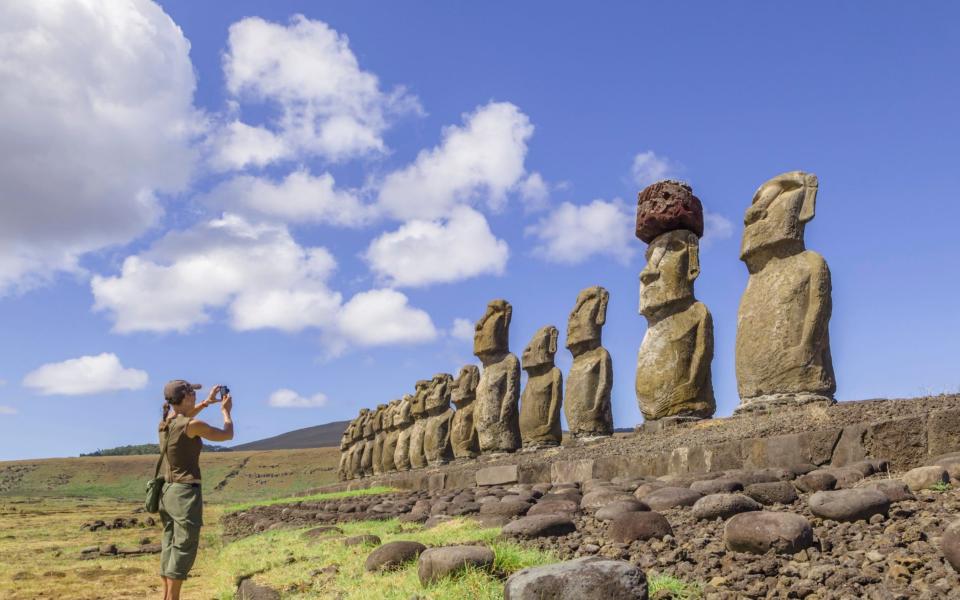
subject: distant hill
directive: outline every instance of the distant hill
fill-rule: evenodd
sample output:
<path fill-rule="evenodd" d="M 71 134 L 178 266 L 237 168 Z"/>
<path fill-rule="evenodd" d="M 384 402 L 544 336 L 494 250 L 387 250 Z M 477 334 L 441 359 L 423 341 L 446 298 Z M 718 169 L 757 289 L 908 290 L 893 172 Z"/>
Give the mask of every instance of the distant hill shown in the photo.
<path fill-rule="evenodd" d="M 158 444 L 141 444 L 137 445 L 128 445 L 105 449 L 99 449 L 90 453 L 81 453 L 80 457 L 122 456 L 143 455 L 158 455 L 160 451 Z M 202 447 L 202 452 L 226 452 L 232 449 L 224 446 L 213 445 L 204 443 Z"/>
<path fill-rule="evenodd" d="M 349 421 L 339 421 L 305 428 L 292 431 L 268 438 L 231 447 L 232 450 L 265 450 L 298 449 L 329 447 L 339 447 L 341 436 L 349 423 Z"/>

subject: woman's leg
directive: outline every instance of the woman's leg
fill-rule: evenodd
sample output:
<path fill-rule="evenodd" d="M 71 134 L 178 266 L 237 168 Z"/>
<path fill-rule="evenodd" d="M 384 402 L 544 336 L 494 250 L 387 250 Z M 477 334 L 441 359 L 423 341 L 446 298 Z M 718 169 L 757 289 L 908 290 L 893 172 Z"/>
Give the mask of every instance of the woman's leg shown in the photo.
<path fill-rule="evenodd" d="M 169 596 L 167 600 L 180 600 L 180 590 L 184 580 L 168 579 L 170 587 Z"/>

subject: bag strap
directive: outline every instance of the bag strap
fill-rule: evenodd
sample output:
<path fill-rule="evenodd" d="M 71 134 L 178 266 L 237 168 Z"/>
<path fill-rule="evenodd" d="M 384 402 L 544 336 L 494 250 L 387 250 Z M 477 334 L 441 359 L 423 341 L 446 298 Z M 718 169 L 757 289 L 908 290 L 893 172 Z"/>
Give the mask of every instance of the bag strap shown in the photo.
<path fill-rule="evenodd" d="M 163 428 L 164 436 L 163 443 L 160 452 L 160 456 L 157 462 L 155 470 L 154 479 L 158 477 L 160 468 L 164 459 L 170 435 L 170 425 L 172 420 L 167 420 L 164 424 L 164 430 Z"/>

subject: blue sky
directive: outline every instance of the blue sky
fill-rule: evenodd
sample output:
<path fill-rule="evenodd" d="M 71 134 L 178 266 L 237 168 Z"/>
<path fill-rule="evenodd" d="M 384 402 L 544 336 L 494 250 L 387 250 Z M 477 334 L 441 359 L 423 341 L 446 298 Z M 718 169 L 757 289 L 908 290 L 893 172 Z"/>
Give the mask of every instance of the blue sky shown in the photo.
<path fill-rule="evenodd" d="M 737 259 L 743 214 L 758 184 L 783 171 L 814 171 L 820 180 L 816 219 L 807 226 L 807 246 L 825 256 L 833 274 L 832 346 L 840 401 L 960 390 L 957 237 L 960 142 L 960 44 L 953 30 L 960 12 L 953 4 L 809 3 L 799 12 L 768 3 L 575 3 L 173 2 L 65 1 L 9 4 L 0 9 L 0 381 L 0 459 L 57 456 L 152 440 L 166 380 L 180 377 L 234 389 L 238 443 L 339 419 L 412 390 L 414 381 L 473 362 L 468 325 L 481 316 L 488 300 L 502 296 L 514 305 L 511 347 L 518 355 L 539 326 L 564 326 L 579 289 L 599 283 L 611 293 L 604 343 L 614 357 L 614 424 L 626 428 L 641 421 L 633 391 L 633 369 L 646 321 L 636 313 L 644 247 L 632 232 L 636 194 L 647 182 L 666 176 L 688 180 L 709 213 L 696 295 L 713 312 L 715 327 L 714 385 L 721 417 L 738 405 L 733 359 L 737 304 L 746 282 L 746 267 Z M 557 364 L 567 370 L 571 355 L 561 348 Z"/>

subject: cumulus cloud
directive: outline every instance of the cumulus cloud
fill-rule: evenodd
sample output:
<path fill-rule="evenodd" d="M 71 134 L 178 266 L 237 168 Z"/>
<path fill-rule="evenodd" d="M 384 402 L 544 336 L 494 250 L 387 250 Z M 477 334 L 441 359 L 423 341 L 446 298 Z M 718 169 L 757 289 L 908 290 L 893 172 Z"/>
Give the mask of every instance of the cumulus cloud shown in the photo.
<path fill-rule="evenodd" d="M 193 105 L 195 78 L 189 55 L 189 43 L 178 26 L 154 3 L 147 0 L 119 0 L 108 2 L 0 2 L 0 91 L 0 185 L 0 293 L 26 289 L 43 283 L 59 271 L 76 271 L 82 254 L 131 240 L 156 222 L 163 211 L 154 193 L 181 191 L 189 181 L 195 156 L 192 144 L 202 123 Z"/>
<path fill-rule="evenodd" d="M 407 297 L 398 291 L 390 289 L 377 289 L 356 294 L 343 307 L 338 316 L 338 330 L 343 337 L 359 346 L 377 346 L 395 344 L 421 343 L 434 340 L 439 335 L 430 317 L 425 311 L 409 306 Z"/>
<path fill-rule="evenodd" d="M 704 211 L 704 235 L 699 244 L 703 247 L 708 247 L 718 241 L 730 238 L 733 234 L 734 227 L 732 222 L 725 216 L 715 213 Z"/>
<path fill-rule="evenodd" d="M 390 215 L 400 220 L 415 219 L 432 219 L 445 216 L 456 206 L 481 200 L 494 210 L 502 206 L 509 190 L 518 184 L 525 174 L 524 162 L 527 151 L 527 142 L 534 130 L 528 117 L 513 104 L 504 102 L 491 102 L 464 116 L 464 125 L 444 128 L 442 144 L 431 149 L 421 151 L 413 163 L 386 176 L 379 189 L 378 204 Z"/>
<path fill-rule="evenodd" d="M 546 208 L 548 204 L 549 194 L 549 187 L 540 174 L 541 173 L 534 172 L 524 179 L 519 185 L 520 196 L 523 202 L 525 212 L 535 212 Z"/>
<path fill-rule="evenodd" d="M 377 76 L 361 69 L 347 37 L 321 21 L 295 15 L 286 26 L 254 17 L 243 19 L 231 25 L 223 65 L 228 91 L 238 102 L 263 104 L 277 112 L 277 116 L 264 126 L 247 124 L 238 119 L 228 123 L 215 139 L 211 165 L 224 170 L 263 165 L 308 154 L 335 161 L 386 150 L 382 135 L 393 116 L 421 111 L 418 101 L 401 87 L 387 93 L 382 91 Z"/>
<path fill-rule="evenodd" d="M 5 405 L 0 405 L 0 415 L 13 415 L 18 414 L 17 409 L 13 407 Z"/>
<path fill-rule="evenodd" d="M 318 393 L 311 396 L 303 396 L 291 389 L 283 388 L 277 390 L 271 394 L 268 400 L 268 405 L 272 407 L 281 408 L 316 408 L 326 406 L 328 399 L 326 395 L 322 393 Z"/>
<path fill-rule="evenodd" d="M 409 221 L 396 230 L 382 234 L 369 245 L 365 257 L 373 271 L 390 285 L 415 287 L 460 280 L 484 274 L 503 274 L 510 250 L 506 242 L 495 237 L 483 215 L 470 207 L 461 206 L 453 209 L 448 219 Z"/>
<path fill-rule="evenodd" d="M 145 371 L 123 367 L 118 357 L 112 353 L 101 354 L 69 359 L 62 362 L 45 364 L 24 376 L 23 385 L 45 395 L 87 395 L 122 390 L 136 390 L 144 388 L 148 381 L 148 375 Z"/>
<path fill-rule="evenodd" d="M 641 188 L 643 188 L 655 182 L 669 177 L 675 169 L 671 162 L 664 157 L 657 156 L 651 149 L 637 154 L 632 161 L 631 174 L 634 183 Z"/>
<path fill-rule="evenodd" d="M 373 215 L 370 207 L 365 206 L 354 191 L 337 189 L 333 176 L 328 173 L 314 176 L 303 170 L 296 170 L 278 182 L 268 178 L 243 175 L 231 178 L 223 182 L 202 198 L 203 202 L 217 209 L 243 213 L 253 216 L 274 218 L 285 222 L 320 223 L 351 227 L 359 226 L 369 221 Z"/>
<path fill-rule="evenodd" d="M 473 341 L 475 332 L 475 326 L 473 322 L 464 318 L 455 318 L 450 331 L 450 336 L 463 341 Z"/>
<path fill-rule="evenodd" d="M 534 249 L 534 255 L 551 262 L 570 264 L 582 263 L 595 255 L 607 256 L 622 263 L 628 263 L 636 251 L 633 245 L 633 214 L 619 198 L 609 202 L 597 198 L 588 204 L 578 206 L 566 201 L 535 224 L 526 228 L 525 234 L 537 238 L 538 242 Z"/>

